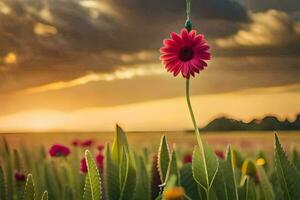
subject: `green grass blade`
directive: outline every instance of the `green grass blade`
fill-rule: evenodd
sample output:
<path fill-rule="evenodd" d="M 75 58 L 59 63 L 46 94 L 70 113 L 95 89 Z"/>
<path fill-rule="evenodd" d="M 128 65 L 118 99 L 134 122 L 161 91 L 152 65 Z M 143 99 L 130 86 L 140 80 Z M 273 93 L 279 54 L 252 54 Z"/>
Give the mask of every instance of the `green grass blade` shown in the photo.
<path fill-rule="evenodd" d="M 0 200 L 6 200 L 6 185 L 4 175 L 4 173 L 1 165 L 0 167 Z"/>
<path fill-rule="evenodd" d="M 26 183 L 24 193 L 24 200 L 34 200 L 35 198 L 35 189 L 32 176 L 31 174 L 28 174 Z"/>
<path fill-rule="evenodd" d="M 233 200 L 238 200 L 238 193 L 234 167 L 233 160 L 233 153 L 231 149 L 230 144 L 227 149 L 226 157 L 226 161 L 225 161 L 223 170 L 226 187 L 228 199 Z"/>
<path fill-rule="evenodd" d="M 294 164 L 290 162 L 282 147 L 278 138 L 277 134 L 275 134 L 275 166 L 278 177 L 280 181 L 281 186 L 284 193 L 284 198 L 288 200 L 300 199 L 300 189 L 299 191 L 300 185 L 300 174 L 297 170 Z"/>
<path fill-rule="evenodd" d="M 98 169 L 96 164 L 91 153 L 87 150 L 85 152 L 85 157 L 88 170 L 86 176 L 88 176 L 87 182 L 84 193 L 90 192 L 92 197 L 91 200 L 100 200 L 101 198 L 101 181 Z M 87 196 L 87 194 L 84 194 L 84 196 Z"/>
<path fill-rule="evenodd" d="M 119 174 L 119 170 L 115 162 L 113 162 L 112 158 L 111 151 L 108 145 L 107 146 L 105 150 L 105 160 L 104 165 L 105 163 L 104 170 L 105 184 L 105 188 L 107 199 L 112 200 L 118 200 L 118 199 L 120 195 L 120 189 Z"/>
<path fill-rule="evenodd" d="M 150 181 L 149 176 L 146 165 L 145 161 L 142 156 L 136 156 L 137 170 L 137 178 L 134 200 L 139 200 L 141 199 L 146 200 L 150 200 L 151 195 L 150 190 Z"/>
<path fill-rule="evenodd" d="M 168 145 L 167 141 L 166 136 L 162 136 L 159 148 L 158 155 L 158 168 L 160 176 L 162 182 L 165 182 L 170 160 L 170 154 Z"/>

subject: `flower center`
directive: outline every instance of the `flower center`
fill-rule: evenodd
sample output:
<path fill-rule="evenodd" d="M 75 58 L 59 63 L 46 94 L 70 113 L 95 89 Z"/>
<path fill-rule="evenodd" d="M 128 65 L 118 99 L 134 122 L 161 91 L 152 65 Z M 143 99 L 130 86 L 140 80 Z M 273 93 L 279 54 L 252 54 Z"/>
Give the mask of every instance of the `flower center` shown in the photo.
<path fill-rule="evenodd" d="M 192 49 L 192 48 L 185 46 L 181 48 L 179 52 L 179 56 L 180 60 L 184 61 L 188 61 L 192 59 L 194 57 L 194 53 Z"/>

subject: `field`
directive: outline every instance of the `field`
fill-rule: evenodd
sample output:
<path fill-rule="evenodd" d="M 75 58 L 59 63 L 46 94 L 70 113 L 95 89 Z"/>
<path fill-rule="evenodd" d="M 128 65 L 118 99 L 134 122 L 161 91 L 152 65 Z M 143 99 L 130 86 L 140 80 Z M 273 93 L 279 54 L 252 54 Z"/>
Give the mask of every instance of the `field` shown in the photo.
<path fill-rule="evenodd" d="M 104 144 L 108 142 L 113 143 L 114 132 L 84 133 L 41 133 L 37 132 L 35 133 L 12 133 L 0 134 L 7 139 L 9 144 L 13 147 L 17 147 L 21 144 L 37 147 L 36 146 L 44 145 L 47 148 L 56 143 L 67 145 L 71 145 L 72 142 L 77 139 L 84 140 L 92 140 L 97 144 Z M 249 151 L 255 149 L 262 149 L 269 152 L 272 152 L 274 147 L 274 132 L 268 131 L 249 131 L 251 132 L 243 131 L 236 131 L 234 132 L 210 132 L 202 134 L 202 138 L 207 141 L 212 146 L 216 149 L 221 149 L 225 150 L 226 146 L 230 144 L 244 151 Z M 158 147 L 161 136 L 166 135 L 170 143 L 175 143 L 181 147 L 192 149 L 196 142 L 194 132 L 155 132 L 128 132 L 127 134 L 129 143 L 132 147 L 137 148 L 146 147 L 156 151 Z M 278 133 L 280 136 L 283 146 L 288 147 L 294 146 L 300 148 L 300 131 L 283 131 Z"/>
<path fill-rule="evenodd" d="M 163 134 L 159 132 L 135 132 L 125 133 L 119 126 L 115 133 L 13 133 L 1 134 L 2 138 L 0 149 L 0 200 L 32 200 L 36 199 L 71 200 L 75 199 L 92 200 L 130 200 L 185 200 L 244 199 L 250 200 L 289 199 L 296 200 L 298 196 L 300 158 L 298 152 L 300 141 L 300 132 L 282 132 L 279 136 L 283 147 L 282 149 L 278 139 L 274 146 L 274 132 L 231 132 L 205 133 L 201 135 L 204 144 L 202 152 L 196 142 L 194 132 L 167 132 Z M 289 161 L 285 154 L 284 149 L 289 156 Z M 205 145 L 207 140 L 210 146 Z M 281 183 L 287 183 L 287 187 Z M 205 165 L 201 160 L 205 160 Z"/>

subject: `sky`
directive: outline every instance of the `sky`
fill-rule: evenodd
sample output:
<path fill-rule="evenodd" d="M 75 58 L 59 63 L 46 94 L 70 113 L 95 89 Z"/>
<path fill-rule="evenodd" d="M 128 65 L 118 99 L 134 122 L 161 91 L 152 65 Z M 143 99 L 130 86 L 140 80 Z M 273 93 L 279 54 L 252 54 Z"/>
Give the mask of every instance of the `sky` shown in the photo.
<path fill-rule="evenodd" d="M 0 0 L 0 132 L 31 131 L 102 131 L 113 130 L 116 123 L 128 130 L 182 130 L 192 128 L 185 100 L 185 80 L 179 76 L 175 78 L 164 69 L 159 59 L 159 50 L 164 39 L 169 37 L 170 32 L 180 32 L 185 22 L 185 0 L 154 0 L 150 1 L 134 0 Z M 275 115 L 282 119 L 286 118 L 293 120 L 300 110 L 300 0 L 192 0 L 191 18 L 198 33 L 203 33 L 211 47 L 212 59 L 205 70 L 191 80 L 192 101 L 199 126 L 203 126 L 213 119 L 223 115 L 246 121 L 268 115 Z"/>

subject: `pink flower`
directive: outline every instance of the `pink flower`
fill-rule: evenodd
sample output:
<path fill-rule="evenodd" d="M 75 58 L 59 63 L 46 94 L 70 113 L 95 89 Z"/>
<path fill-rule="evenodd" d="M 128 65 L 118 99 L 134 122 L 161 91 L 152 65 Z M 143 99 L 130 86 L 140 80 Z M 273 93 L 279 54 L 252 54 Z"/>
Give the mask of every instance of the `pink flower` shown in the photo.
<path fill-rule="evenodd" d="M 186 154 L 183 159 L 183 163 L 192 163 L 192 155 L 190 154 Z"/>
<path fill-rule="evenodd" d="M 81 144 L 81 147 L 88 147 L 92 146 L 93 142 L 93 140 L 85 140 L 87 141 L 83 141 Z"/>
<path fill-rule="evenodd" d="M 69 155 L 70 153 L 70 151 L 68 147 L 58 144 L 53 145 L 50 149 L 49 152 L 49 153 L 51 157 L 61 157 L 59 156 L 65 157 Z"/>
<path fill-rule="evenodd" d="M 26 179 L 26 175 L 23 173 L 16 171 L 14 174 L 15 180 L 21 182 L 25 181 Z"/>
<path fill-rule="evenodd" d="M 86 160 L 87 159 L 83 158 L 80 163 L 81 164 L 80 167 L 80 171 L 83 173 L 87 173 L 88 169 L 87 168 Z"/>
<path fill-rule="evenodd" d="M 100 172 L 102 172 L 103 171 L 104 157 L 102 154 L 103 153 L 101 153 L 97 155 L 96 158 L 96 162 Z"/>
<path fill-rule="evenodd" d="M 219 158 L 224 159 L 225 159 L 225 155 L 223 151 L 219 150 L 215 150 L 215 153 Z"/>
<path fill-rule="evenodd" d="M 81 144 L 80 140 L 76 139 L 72 141 L 72 146 L 76 147 L 80 146 L 80 142 Z"/>
<path fill-rule="evenodd" d="M 199 73 L 199 71 L 203 70 L 207 65 L 206 60 L 210 60 L 211 54 L 208 52 L 209 48 L 203 34 L 197 34 L 195 30 L 190 31 L 189 33 L 186 29 L 182 29 L 180 35 L 174 32 L 171 33 L 171 39 L 164 40 L 164 46 L 160 50 L 161 54 L 162 54 L 160 58 L 165 67 L 167 71 L 173 73 L 174 76 L 177 76 L 180 72 L 184 78 L 190 78 L 190 75 L 195 76 L 195 73 Z"/>
<path fill-rule="evenodd" d="M 101 153 L 97 155 L 96 158 L 96 164 L 101 174 L 102 170 L 103 172 L 104 157 Z M 82 159 L 80 162 L 80 171 L 83 173 L 87 173 L 88 170 L 86 160 L 87 159 L 83 158 Z"/>
<path fill-rule="evenodd" d="M 104 145 L 98 145 L 98 147 L 97 147 L 100 152 L 102 152 L 104 149 Z"/>

